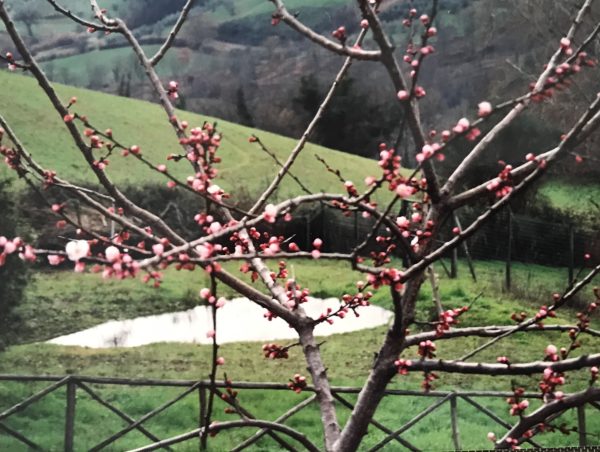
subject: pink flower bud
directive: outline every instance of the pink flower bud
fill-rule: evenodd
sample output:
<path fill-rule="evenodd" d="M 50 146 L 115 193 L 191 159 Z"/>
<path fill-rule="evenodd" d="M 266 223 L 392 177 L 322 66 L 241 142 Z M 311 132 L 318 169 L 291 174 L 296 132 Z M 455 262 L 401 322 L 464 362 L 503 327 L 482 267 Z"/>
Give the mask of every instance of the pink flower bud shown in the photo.
<path fill-rule="evenodd" d="M 409 98 L 409 94 L 408 91 L 404 90 L 400 90 L 399 92 L 398 90 L 397 96 L 400 101 L 404 101 L 408 99 Z"/>

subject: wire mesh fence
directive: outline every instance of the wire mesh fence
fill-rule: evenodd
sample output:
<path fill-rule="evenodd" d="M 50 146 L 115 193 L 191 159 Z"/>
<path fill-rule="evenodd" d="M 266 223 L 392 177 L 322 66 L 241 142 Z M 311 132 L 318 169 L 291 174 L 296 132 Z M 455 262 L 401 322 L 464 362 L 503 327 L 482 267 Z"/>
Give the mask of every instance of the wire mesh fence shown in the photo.
<path fill-rule="evenodd" d="M 575 223 L 557 223 L 531 217 L 506 210 L 489 221 L 473 236 L 466 241 L 466 247 L 461 246 L 456 251 L 444 257 L 452 261 L 461 258 L 471 258 L 475 260 L 500 260 L 506 262 L 506 282 L 510 287 L 513 262 L 565 268 L 565 282 L 571 282 L 576 277 L 579 269 L 591 265 L 595 265 L 600 258 L 600 230 L 586 229 Z M 321 208 L 305 212 L 278 229 L 278 233 L 296 242 L 302 249 L 310 250 L 312 241 L 319 236 L 324 242 L 324 251 L 344 253 L 351 252 L 372 230 L 377 220 L 371 217 L 365 217 L 359 212 L 346 212 L 322 206 Z M 456 226 L 455 221 L 449 221 L 444 226 L 442 237 L 448 238 L 452 237 L 452 228 Z M 476 218 L 472 215 L 464 215 L 458 220 L 465 228 Z M 377 248 L 376 240 L 371 240 L 365 249 L 366 253 Z M 376 234 L 387 235 L 385 227 L 381 226 Z M 396 257 L 403 257 L 399 247 L 396 251 Z"/>

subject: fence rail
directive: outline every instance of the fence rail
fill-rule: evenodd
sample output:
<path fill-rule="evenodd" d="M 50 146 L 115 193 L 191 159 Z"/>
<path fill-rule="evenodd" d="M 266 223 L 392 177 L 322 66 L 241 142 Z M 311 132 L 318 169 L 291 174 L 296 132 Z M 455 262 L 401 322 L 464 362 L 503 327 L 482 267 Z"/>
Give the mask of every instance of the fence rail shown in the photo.
<path fill-rule="evenodd" d="M 70 452 L 74 450 L 77 391 L 82 391 L 94 401 L 105 407 L 128 424 L 121 430 L 101 440 L 89 450 L 94 451 L 103 450 L 131 431 L 136 430 L 147 438 L 149 444 L 136 450 L 170 449 L 170 445 L 188 441 L 197 441 L 203 448 L 202 424 L 207 407 L 207 393 L 213 391 L 216 396 L 221 397 L 221 389 L 226 388 L 289 392 L 287 385 L 275 383 L 239 382 L 226 385 L 223 381 L 212 385 L 208 380 L 169 380 L 82 376 L 0 375 L 0 382 L 17 382 L 24 383 L 47 382 L 48 386 L 0 412 L 0 434 L 9 435 L 33 450 L 44 450 L 43 445 L 37 444 L 26 436 L 5 424 L 5 420 L 59 389 L 65 387 L 64 450 Z M 458 415 L 458 400 L 463 401 L 504 428 L 509 429 L 511 425 L 490 409 L 475 400 L 482 397 L 491 398 L 506 398 L 512 396 L 512 392 L 494 391 L 432 391 L 427 393 L 408 390 L 389 389 L 385 391 L 385 397 L 415 397 L 436 399 L 432 404 L 399 427 L 393 429 L 374 419 L 370 424 L 387 435 L 369 450 L 377 451 L 393 441 L 407 450 L 416 451 L 420 449 L 401 435 L 444 405 L 449 404 L 452 441 L 455 450 L 461 450 L 461 445 Z M 177 396 L 148 412 L 136 420 L 103 398 L 92 388 L 90 384 L 121 386 L 167 387 L 184 389 Z M 195 430 L 162 440 L 142 425 L 195 391 L 198 395 L 199 426 Z M 288 450 L 296 450 L 280 432 L 276 432 L 266 426 L 259 429 L 231 450 L 241 452 L 267 435 L 281 447 Z M 304 391 L 314 393 L 277 417 L 274 422 L 282 424 L 302 410 L 315 403 L 314 387 L 308 386 Z M 355 387 L 338 386 L 332 388 L 333 395 L 341 407 L 351 410 L 355 407 L 346 397 L 360 392 L 361 388 Z M 577 408 L 577 428 L 580 448 L 587 445 L 585 408 Z M 236 402 L 235 407 L 245 418 L 255 420 L 253 414 Z M 527 393 L 522 396 L 531 399 L 541 399 L 540 393 Z M 533 439 L 528 439 L 528 443 L 535 447 L 542 447 Z M 590 403 L 593 408 L 600 410 L 600 404 Z"/>

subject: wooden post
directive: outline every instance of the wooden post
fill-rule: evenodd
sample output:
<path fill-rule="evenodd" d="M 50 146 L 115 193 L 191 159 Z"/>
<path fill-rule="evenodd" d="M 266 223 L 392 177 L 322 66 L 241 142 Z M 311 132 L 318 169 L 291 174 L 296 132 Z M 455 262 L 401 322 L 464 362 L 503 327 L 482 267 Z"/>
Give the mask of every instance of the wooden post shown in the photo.
<path fill-rule="evenodd" d="M 457 278 L 457 263 L 458 257 L 457 248 L 452 249 L 451 262 L 450 277 L 453 279 Z"/>
<path fill-rule="evenodd" d="M 451 425 L 452 431 L 452 437 L 454 448 L 457 451 L 461 450 L 461 447 L 459 433 L 457 413 L 457 398 L 455 394 L 450 400 Z"/>
<path fill-rule="evenodd" d="M 199 386 L 199 428 L 203 429 L 206 416 L 206 388 L 203 386 Z M 202 451 L 206 450 L 207 446 L 207 439 L 205 435 L 200 434 L 199 437 L 200 446 L 200 450 Z"/>
<path fill-rule="evenodd" d="M 74 449 L 74 432 L 75 420 L 76 398 L 76 392 L 77 386 L 75 381 L 69 380 L 66 386 L 66 402 L 65 427 L 64 448 L 65 452 L 72 452 Z"/>
<path fill-rule="evenodd" d="M 569 227 L 569 254 L 568 283 L 569 287 L 574 281 L 574 268 L 575 264 L 574 237 L 574 228 L 572 224 Z"/>
<path fill-rule="evenodd" d="M 582 447 L 588 446 L 587 445 L 586 435 L 587 437 L 586 428 L 585 405 L 581 405 L 577 407 L 578 426 L 579 446 Z"/>
<path fill-rule="evenodd" d="M 433 301 L 437 311 L 437 314 L 440 315 L 443 313 L 443 307 L 441 302 L 441 298 L 439 292 L 439 286 L 437 276 L 436 276 L 433 264 L 428 267 L 428 271 L 430 282 L 432 289 L 432 295 Z"/>
<path fill-rule="evenodd" d="M 509 209 L 508 214 L 508 240 L 506 260 L 505 279 L 505 286 L 506 290 L 510 290 L 512 285 L 511 270 L 511 257 L 513 238 L 513 218 L 512 213 Z"/>
<path fill-rule="evenodd" d="M 475 271 L 469 247 L 466 240 L 461 243 L 462 244 L 465 254 L 471 275 L 474 281 L 477 282 L 477 280 Z M 456 226 L 462 231 L 462 226 L 458 216 L 455 212 L 453 215 Z"/>

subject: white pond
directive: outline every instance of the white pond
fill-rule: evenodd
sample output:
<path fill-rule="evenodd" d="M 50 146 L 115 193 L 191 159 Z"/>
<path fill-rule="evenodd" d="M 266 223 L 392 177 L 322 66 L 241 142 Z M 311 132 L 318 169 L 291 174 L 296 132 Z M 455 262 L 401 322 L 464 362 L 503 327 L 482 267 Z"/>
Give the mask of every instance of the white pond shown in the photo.
<path fill-rule="evenodd" d="M 212 329 L 212 312 L 210 307 L 199 306 L 191 310 L 136 318 L 130 320 L 110 321 L 79 332 L 55 338 L 47 342 L 54 344 L 78 346 L 95 348 L 132 347 L 162 342 L 179 342 L 203 344 L 212 344 L 212 339 L 207 338 L 206 333 Z M 245 298 L 238 298 L 227 302 L 217 313 L 217 330 L 219 343 L 225 343 L 247 341 L 271 341 L 297 338 L 297 333 L 282 320 L 277 318 L 270 321 L 263 317 L 266 310 Z M 360 307 L 358 318 L 350 312 L 344 319 L 335 318 L 333 324 L 323 323 L 318 325 L 315 330 L 316 335 L 323 336 L 360 330 L 388 324 L 392 316 L 392 312 L 377 306 Z M 302 306 L 310 317 L 317 318 L 329 308 L 336 310 L 340 303 L 336 298 L 322 299 L 309 298 Z"/>

